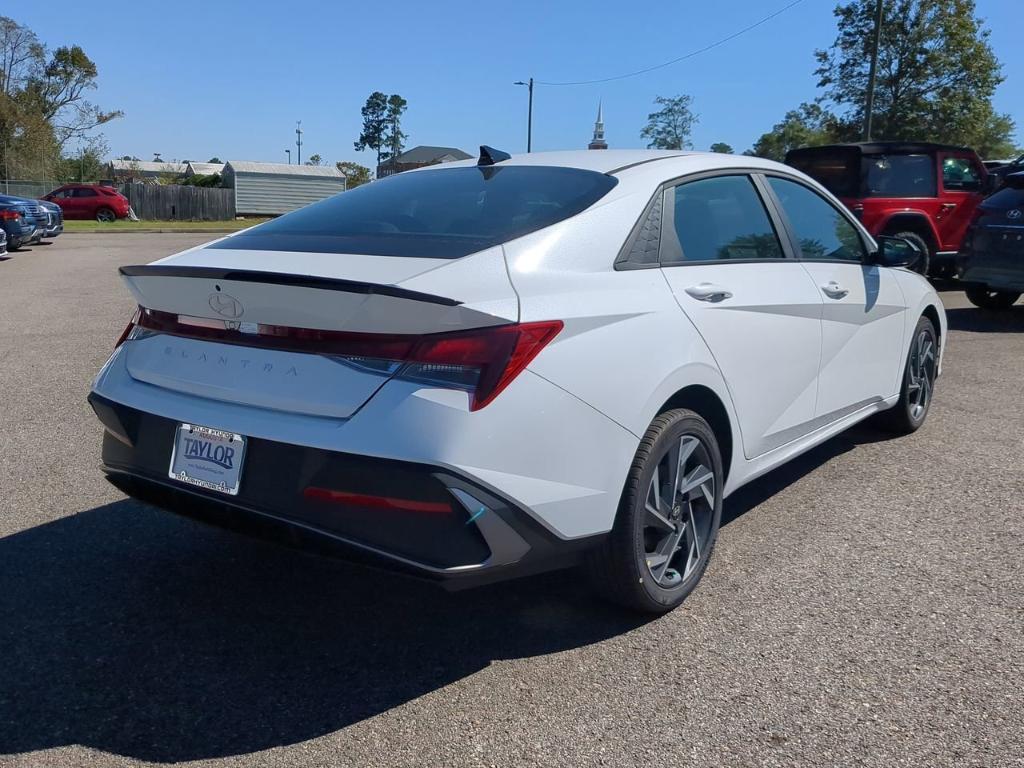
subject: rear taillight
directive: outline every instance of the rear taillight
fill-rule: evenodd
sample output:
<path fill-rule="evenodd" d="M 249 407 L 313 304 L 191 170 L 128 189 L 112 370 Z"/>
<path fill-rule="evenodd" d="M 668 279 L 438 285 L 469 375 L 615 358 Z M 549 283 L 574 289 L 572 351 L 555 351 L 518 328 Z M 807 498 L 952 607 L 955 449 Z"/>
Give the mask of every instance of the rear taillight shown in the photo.
<path fill-rule="evenodd" d="M 487 328 L 461 333 L 424 336 L 414 348 L 397 375 L 400 378 L 463 388 L 472 392 L 471 410 L 478 410 L 488 404 L 516 378 L 536 356 L 561 330 L 564 324 L 560 321 L 544 321 Z"/>
<path fill-rule="evenodd" d="M 356 333 L 239 322 L 230 328 L 223 322 L 142 308 L 135 321 L 140 329 L 237 345 L 325 355 L 347 361 L 353 365 L 391 374 L 400 379 L 421 382 L 441 387 L 465 389 L 471 396 L 470 408 L 474 411 L 483 408 L 507 387 L 564 327 L 560 320 L 513 324 L 455 332 L 423 335 Z M 130 325 L 124 336 L 125 340 L 133 330 Z"/>
<path fill-rule="evenodd" d="M 141 309 L 135 312 L 128 324 L 118 338 L 114 346 L 114 350 L 118 349 L 129 337 L 138 326 Z"/>
<path fill-rule="evenodd" d="M 0 220 L 18 220 L 23 216 L 19 212 L 12 210 L 0 210 Z"/>

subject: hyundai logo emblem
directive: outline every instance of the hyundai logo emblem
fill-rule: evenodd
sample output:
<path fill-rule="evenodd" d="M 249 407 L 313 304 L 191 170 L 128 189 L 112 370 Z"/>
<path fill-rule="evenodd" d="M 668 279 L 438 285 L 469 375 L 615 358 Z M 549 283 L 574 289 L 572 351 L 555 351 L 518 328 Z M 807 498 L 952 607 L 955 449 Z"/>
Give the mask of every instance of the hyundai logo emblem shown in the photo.
<path fill-rule="evenodd" d="M 209 296 L 208 303 L 212 310 L 223 317 L 234 319 L 242 316 L 244 309 L 240 301 L 228 294 L 224 293 L 214 293 Z"/>
<path fill-rule="evenodd" d="M 1021 218 L 1022 214 L 1021 209 L 1012 209 L 1007 212 L 1007 218 L 1012 219 L 1017 219 Z"/>

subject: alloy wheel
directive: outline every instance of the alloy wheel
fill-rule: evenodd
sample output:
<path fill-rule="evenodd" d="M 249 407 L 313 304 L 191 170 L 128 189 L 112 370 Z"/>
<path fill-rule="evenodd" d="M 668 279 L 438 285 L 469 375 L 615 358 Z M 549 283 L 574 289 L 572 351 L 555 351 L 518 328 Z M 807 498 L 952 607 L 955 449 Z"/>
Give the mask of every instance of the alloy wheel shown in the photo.
<path fill-rule="evenodd" d="M 911 417 L 916 421 L 922 418 L 927 409 L 931 399 L 934 385 L 936 364 L 936 352 L 935 341 L 932 335 L 927 329 L 920 331 L 915 340 L 911 352 L 909 363 L 908 405 Z"/>
<path fill-rule="evenodd" d="M 715 479 L 709 454 L 703 443 L 695 436 L 683 435 L 661 458 L 655 468 L 645 499 L 645 511 L 643 525 L 644 559 L 652 578 L 658 586 L 670 589 L 684 582 L 699 566 L 702 556 L 708 549 L 715 506 Z"/>

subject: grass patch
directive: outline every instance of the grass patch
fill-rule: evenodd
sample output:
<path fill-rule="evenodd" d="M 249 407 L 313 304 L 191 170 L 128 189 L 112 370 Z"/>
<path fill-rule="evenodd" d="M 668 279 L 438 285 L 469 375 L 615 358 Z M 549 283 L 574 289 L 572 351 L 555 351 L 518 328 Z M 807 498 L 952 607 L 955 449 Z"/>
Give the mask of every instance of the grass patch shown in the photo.
<path fill-rule="evenodd" d="M 88 220 L 71 220 L 65 221 L 65 232 L 71 233 L 80 232 L 125 232 L 158 229 L 167 231 L 198 232 L 208 231 L 215 232 L 235 231 L 247 228 L 266 221 L 266 218 L 249 218 L 242 220 L 218 221 L 138 221 L 120 220 L 110 223 L 104 223 Z"/>

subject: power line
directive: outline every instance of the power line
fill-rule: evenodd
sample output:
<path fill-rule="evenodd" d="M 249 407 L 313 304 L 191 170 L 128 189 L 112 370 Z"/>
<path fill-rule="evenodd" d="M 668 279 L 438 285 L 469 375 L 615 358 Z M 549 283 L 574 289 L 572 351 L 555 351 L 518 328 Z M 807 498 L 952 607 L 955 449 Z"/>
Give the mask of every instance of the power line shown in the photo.
<path fill-rule="evenodd" d="M 536 81 L 537 85 L 554 86 L 573 86 L 603 83 L 633 77 L 672 65 L 706 52 L 724 44 L 768 22 L 792 8 L 801 3 L 804 0 L 794 0 L 789 4 L 758 21 L 732 34 L 706 46 L 669 61 L 636 71 L 611 77 L 580 81 L 558 82 Z"/>

